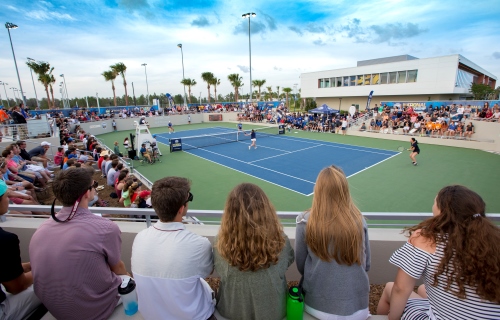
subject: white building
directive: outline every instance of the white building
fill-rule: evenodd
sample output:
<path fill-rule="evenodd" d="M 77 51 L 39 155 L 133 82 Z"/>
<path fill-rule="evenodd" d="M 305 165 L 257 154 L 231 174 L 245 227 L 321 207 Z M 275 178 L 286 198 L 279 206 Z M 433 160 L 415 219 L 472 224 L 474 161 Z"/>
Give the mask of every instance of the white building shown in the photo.
<path fill-rule="evenodd" d="M 301 74 L 301 97 L 306 98 L 316 98 L 317 106 L 324 103 L 333 108 L 346 110 L 352 105 L 359 105 L 361 109 L 365 109 L 369 92 L 374 91 L 370 107 L 383 101 L 415 101 L 460 100 L 472 97 L 468 91 L 472 83 L 483 83 L 495 88 L 497 77 L 460 55 L 456 54 L 446 56 L 420 59 L 407 55 L 368 60 L 358 62 L 356 67 L 306 73 Z"/>

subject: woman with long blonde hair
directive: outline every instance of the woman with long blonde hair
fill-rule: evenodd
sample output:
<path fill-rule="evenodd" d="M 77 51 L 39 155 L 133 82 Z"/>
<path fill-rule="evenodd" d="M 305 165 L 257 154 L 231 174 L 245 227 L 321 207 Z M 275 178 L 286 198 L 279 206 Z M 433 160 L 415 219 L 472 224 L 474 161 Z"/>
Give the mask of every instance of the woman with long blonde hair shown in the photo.
<path fill-rule="evenodd" d="M 350 320 L 367 319 L 369 315 L 368 307 L 369 299 L 369 282 L 367 272 L 370 267 L 370 251 L 367 228 L 363 217 L 351 198 L 347 178 L 341 169 L 332 165 L 322 170 L 317 177 L 311 209 L 297 217 L 295 250 L 297 267 L 303 278 L 303 290 L 305 294 L 305 311 L 318 319 L 335 319 Z"/>
<path fill-rule="evenodd" d="M 286 299 L 287 285 L 285 273 L 294 260 L 293 250 L 279 220 L 274 207 L 262 189 L 253 184 L 244 183 L 235 187 L 228 195 L 221 221 L 220 231 L 214 241 L 214 259 L 215 269 L 222 279 L 217 296 L 217 310 L 223 318 L 243 320 L 248 319 L 282 319 L 286 314 Z"/>
<path fill-rule="evenodd" d="M 390 262 L 399 268 L 394 282 L 387 283 L 378 305 L 377 314 L 388 314 L 389 319 L 500 319 L 500 228 L 492 223 L 485 215 L 485 203 L 477 193 L 463 186 L 453 185 L 442 188 L 436 196 L 432 210 L 434 216 L 407 230 L 409 237 L 408 241 L 391 256 Z M 420 286 L 417 293 L 413 292 L 416 280 L 423 277 L 424 285 Z"/>

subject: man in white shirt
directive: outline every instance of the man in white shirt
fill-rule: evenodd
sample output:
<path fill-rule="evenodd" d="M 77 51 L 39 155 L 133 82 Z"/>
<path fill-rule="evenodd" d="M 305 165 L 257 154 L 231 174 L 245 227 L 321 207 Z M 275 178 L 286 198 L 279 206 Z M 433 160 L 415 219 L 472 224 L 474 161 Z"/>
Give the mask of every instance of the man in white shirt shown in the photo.
<path fill-rule="evenodd" d="M 151 196 L 152 204 L 156 214 L 160 220 L 154 225 L 147 229 L 140 232 L 135 238 L 132 249 L 132 270 L 137 286 L 140 313 L 146 319 L 195 319 L 200 320 L 215 319 L 213 315 L 215 307 L 213 296 L 213 292 L 204 280 L 213 270 L 213 258 L 211 245 L 208 239 L 188 231 L 182 221 L 187 212 L 189 202 L 193 200 L 189 180 L 178 177 L 167 177 L 157 181 L 153 184 Z"/>

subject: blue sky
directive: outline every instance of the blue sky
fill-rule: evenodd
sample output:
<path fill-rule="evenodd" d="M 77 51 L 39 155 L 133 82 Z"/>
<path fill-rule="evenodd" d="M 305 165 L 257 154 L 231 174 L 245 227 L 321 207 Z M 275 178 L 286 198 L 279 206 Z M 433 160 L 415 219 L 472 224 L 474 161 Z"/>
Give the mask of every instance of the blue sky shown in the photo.
<path fill-rule="evenodd" d="M 252 79 L 266 79 L 266 86 L 292 87 L 297 84 L 300 89 L 300 73 L 356 66 L 356 61 L 403 54 L 408 54 L 421 58 L 453 54 L 461 54 L 498 77 L 500 76 L 500 17 L 499 1 L 425 1 L 413 0 L 367 1 L 319 0 L 311 1 L 255 0 L 251 1 L 155 0 L 94 0 L 60 1 L 14 0 L 0 4 L 0 21 L 16 23 L 20 28 L 11 31 L 23 89 L 28 97 L 34 97 L 34 92 L 29 70 L 25 64 L 27 57 L 50 63 L 59 82 L 61 73 L 65 74 L 69 97 L 99 94 L 100 98 L 112 96 L 111 86 L 101 75 L 112 63 L 121 62 L 126 64 L 129 95 L 134 82 L 136 96 L 147 93 L 143 63 L 147 63 L 149 92 L 178 94 L 183 92 L 181 54 L 178 43 L 183 43 L 185 76 L 199 82 L 192 90 L 193 95 L 207 97 L 206 85 L 201 79 L 201 72 L 212 72 L 222 81 L 217 91 L 225 95 L 233 90 L 227 80 L 227 74 L 238 73 L 243 77 L 244 86 L 240 92 L 249 93 L 248 20 L 240 18 L 243 13 L 254 12 L 258 15 L 251 19 L 252 61 Z M 18 87 L 7 31 L 4 27 L 0 34 L 0 80 L 9 83 L 9 87 Z M 125 94 L 121 80 L 116 80 L 117 95 Z M 36 83 L 38 97 L 44 96 L 42 84 Z M 12 89 L 7 94 L 12 98 Z M 3 88 L 0 93 L 4 97 Z"/>

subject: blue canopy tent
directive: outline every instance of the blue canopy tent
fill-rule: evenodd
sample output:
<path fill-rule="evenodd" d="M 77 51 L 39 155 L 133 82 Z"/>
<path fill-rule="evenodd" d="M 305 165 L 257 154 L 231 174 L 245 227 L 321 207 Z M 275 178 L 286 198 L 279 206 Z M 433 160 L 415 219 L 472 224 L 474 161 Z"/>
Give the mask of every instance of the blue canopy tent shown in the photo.
<path fill-rule="evenodd" d="M 314 109 L 309 110 L 308 112 L 311 113 L 321 113 L 328 114 L 339 113 L 339 110 L 328 107 L 326 104 L 321 105 L 321 106 Z"/>

